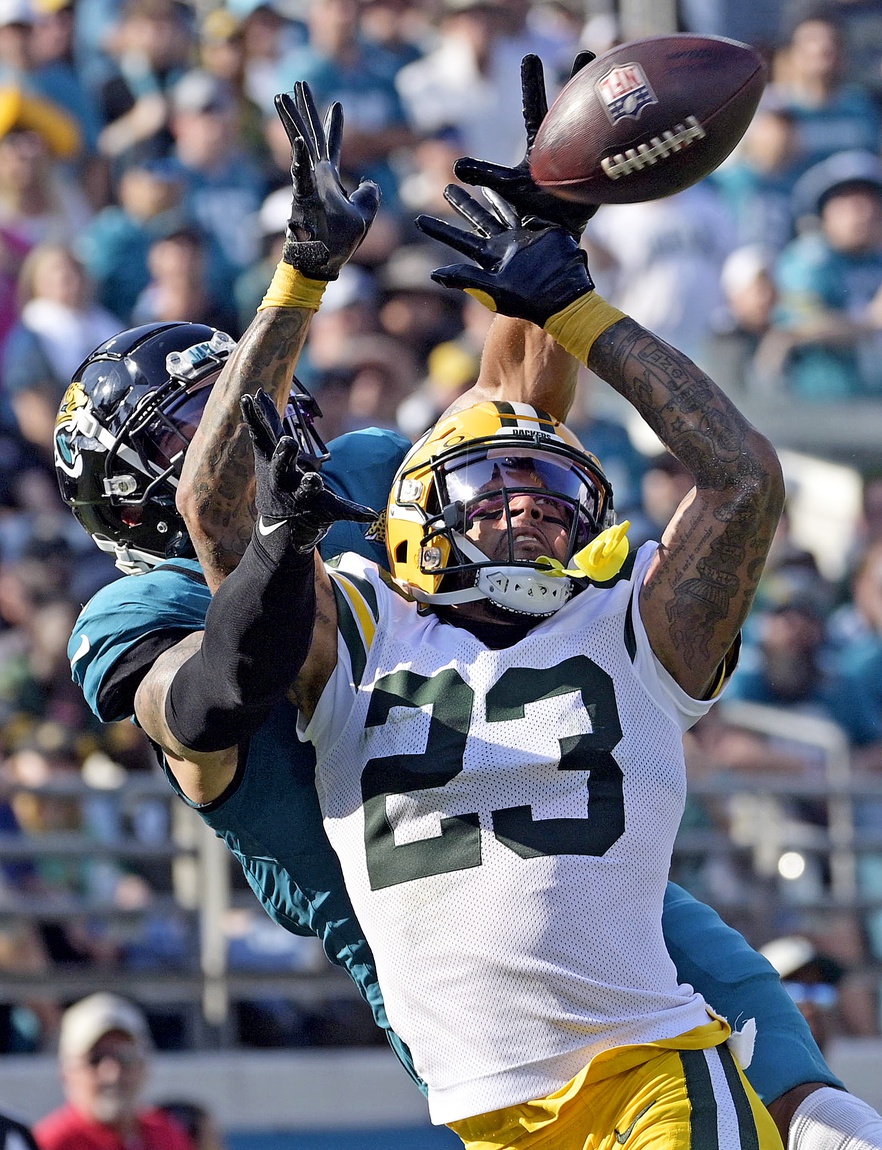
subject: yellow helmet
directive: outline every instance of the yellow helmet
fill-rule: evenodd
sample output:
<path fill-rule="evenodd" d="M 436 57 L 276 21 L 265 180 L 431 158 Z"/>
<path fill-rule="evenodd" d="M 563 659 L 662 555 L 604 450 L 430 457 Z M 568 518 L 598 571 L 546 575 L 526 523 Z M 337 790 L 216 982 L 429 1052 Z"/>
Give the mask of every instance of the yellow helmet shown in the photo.
<path fill-rule="evenodd" d="M 387 510 L 386 535 L 392 575 L 421 603 L 445 604 L 488 599 L 504 609 L 530 615 L 551 615 L 568 600 L 574 588 L 570 579 L 550 575 L 546 566 L 515 557 L 509 496 L 536 493 L 558 505 L 569 534 L 566 561 L 615 520 L 612 490 L 599 462 L 566 426 L 541 410 L 522 403 L 483 402 L 443 418 L 408 453 L 393 481 Z M 509 545 L 508 560 L 488 559 L 466 535 L 475 520 L 490 516 L 505 519 Z"/>

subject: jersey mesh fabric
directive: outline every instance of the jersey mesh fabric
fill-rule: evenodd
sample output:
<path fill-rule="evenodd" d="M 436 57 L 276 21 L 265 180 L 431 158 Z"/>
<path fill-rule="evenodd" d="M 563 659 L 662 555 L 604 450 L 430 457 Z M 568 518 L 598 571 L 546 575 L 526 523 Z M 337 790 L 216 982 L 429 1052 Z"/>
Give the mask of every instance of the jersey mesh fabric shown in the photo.
<path fill-rule="evenodd" d="M 631 576 L 606 589 L 589 588 L 512 648 L 495 651 L 392 594 L 370 566 L 350 555 L 339 566 L 353 584 L 366 581 L 377 601 L 376 625 L 358 690 L 351 683 L 352 638 L 341 643 L 339 664 L 305 733 L 318 747 L 317 783 L 329 837 L 339 855 L 353 905 L 371 943 L 391 1025 L 410 1046 L 418 1073 L 428 1082 L 432 1121 L 446 1122 L 541 1096 L 562 1086 L 599 1052 L 610 1047 L 673 1037 L 707 1021 L 704 1000 L 679 984 L 661 934 L 661 909 L 672 847 L 686 797 L 682 734 L 711 704 L 690 700 L 656 662 L 632 601 L 656 547 L 649 543 L 639 553 Z"/>

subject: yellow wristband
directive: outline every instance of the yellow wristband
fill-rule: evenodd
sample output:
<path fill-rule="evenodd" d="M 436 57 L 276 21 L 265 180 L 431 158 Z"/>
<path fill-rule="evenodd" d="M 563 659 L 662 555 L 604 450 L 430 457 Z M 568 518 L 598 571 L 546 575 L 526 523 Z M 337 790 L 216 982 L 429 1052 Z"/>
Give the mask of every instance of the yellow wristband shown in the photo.
<path fill-rule="evenodd" d="M 280 261 L 277 266 L 271 283 L 257 311 L 272 307 L 302 308 L 310 310 L 318 310 L 328 281 L 308 277 L 284 261 Z"/>
<path fill-rule="evenodd" d="M 591 291 L 579 297 L 565 308 L 551 316 L 543 327 L 564 349 L 587 365 L 589 354 L 595 340 L 608 328 L 623 318 L 627 318 L 626 314 L 611 305 L 595 292 Z"/>

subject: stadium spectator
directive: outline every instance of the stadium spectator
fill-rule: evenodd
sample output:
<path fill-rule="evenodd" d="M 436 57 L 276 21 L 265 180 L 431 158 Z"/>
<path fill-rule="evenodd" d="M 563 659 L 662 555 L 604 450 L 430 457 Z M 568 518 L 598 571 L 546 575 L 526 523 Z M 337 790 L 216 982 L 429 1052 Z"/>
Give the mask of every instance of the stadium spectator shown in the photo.
<path fill-rule="evenodd" d="M 770 574 L 764 580 L 757 601 L 755 644 L 747 644 L 738 668 L 733 675 L 728 697 L 786 708 L 794 712 L 839 721 L 838 705 L 841 697 L 837 680 L 826 649 L 826 621 L 830 608 L 829 590 L 817 574 L 807 571 L 789 570 Z"/>
<path fill-rule="evenodd" d="M 245 64 L 244 90 L 265 116 L 275 120 L 273 102 L 274 94 L 278 91 L 279 71 L 282 62 L 288 54 L 306 41 L 307 31 L 302 19 L 294 18 L 279 0 L 234 0 L 228 6 L 235 16 L 241 20 L 244 40 Z"/>
<path fill-rule="evenodd" d="M 244 331 L 254 314 L 265 292 L 265 287 L 280 256 L 290 209 L 290 196 L 287 188 L 278 188 L 267 196 L 261 206 L 258 217 L 258 225 L 260 236 L 260 247 L 259 258 L 237 277 L 234 287 L 234 294 L 238 316 L 239 330 Z"/>
<path fill-rule="evenodd" d="M 241 20 L 225 7 L 214 7 L 205 13 L 200 23 L 198 49 L 199 65 L 205 72 L 218 78 L 232 90 L 236 109 L 235 134 L 253 160 L 261 167 L 267 167 L 270 162 L 269 145 L 263 130 L 263 112 L 246 90 L 246 61 L 244 32 Z"/>
<path fill-rule="evenodd" d="M 882 108 L 865 88 L 843 82 L 844 59 L 842 38 L 832 9 L 808 14 L 792 27 L 789 39 L 776 58 L 771 91 L 793 115 L 797 125 L 798 163 L 803 171 L 841 150 L 878 151 L 882 126 Z"/>
<path fill-rule="evenodd" d="M 136 300 L 149 281 L 148 253 L 152 244 L 159 238 L 181 230 L 188 223 L 183 207 L 183 181 L 168 160 L 134 161 L 122 170 L 116 190 L 116 200 L 99 211 L 75 241 L 76 250 L 95 284 L 98 301 L 117 316 L 122 324 L 129 323 Z"/>
<path fill-rule="evenodd" d="M 397 409 L 396 421 L 399 428 L 407 437 L 414 441 L 435 424 L 442 414 L 462 394 L 476 384 L 480 370 L 480 356 L 470 352 L 457 341 L 447 341 L 439 344 L 430 352 L 427 362 L 428 375 L 402 400 Z"/>
<path fill-rule="evenodd" d="M 393 164 L 395 154 L 414 140 L 398 93 L 385 61 L 377 58 L 359 36 L 360 0 L 313 0 L 307 11 L 308 41 L 281 60 L 277 84 L 287 90 L 297 79 L 308 83 L 321 113 L 334 101 L 340 101 L 347 109 L 347 135 L 341 159 L 341 171 L 346 183 L 356 183 L 363 178 L 370 178 L 380 186 L 385 210 L 399 211 L 397 176 Z"/>
<path fill-rule="evenodd" d="M 718 314 L 704 352 L 707 365 L 721 388 L 733 398 L 748 393 L 767 395 L 779 393 L 783 387 L 783 369 L 793 342 L 787 333 L 773 326 L 774 310 L 779 298 L 774 274 L 776 261 L 773 252 L 757 243 L 737 248 L 725 258 L 720 277 L 724 306 Z"/>
<path fill-rule="evenodd" d="M 457 296 L 431 279 L 431 271 L 437 264 L 437 253 L 429 244 L 402 245 L 386 262 L 378 274 L 380 327 L 387 334 L 402 343 L 418 361 L 418 371 L 425 369 L 429 353 L 440 343 L 457 337 L 462 330 L 462 302 Z"/>
<path fill-rule="evenodd" d="M 715 320 L 722 306 L 721 272 L 724 261 L 736 244 L 731 217 L 718 191 L 705 181 L 675 195 L 644 203 L 607 205 L 590 220 L 585 238 L 595 277 L 613 303 L 666 341 L 681 349 L 700 364 Z"/>
<path fill-rule="evenodd" d="M 105 165 L 96 152 L 101 123 L 97 102 L 74 58 L 74 0 L 33 0 L 34 20 L 31 34 L 30 51 L 33 67 L 31 79 L 35 91 L 74 117 L 82 139 L 82 150 L 76 162 L 70 169 L 72 175 L 81 180 L 90 203 L 95 207 L 101 207 L 106 198 Z"/>
<path fill-rule="evenodd" d="M 39 1150 L 94 1150 L 98 1147 L 116 1150 L 138 1145 L 139 1150 L 194 1150 L 193 1144 L 178 1121 L 157 1108 L 144 1105 L 142 1099 L 153 1043 L 143 1013 L 132 1002 L 112 993 L 95 993 L 70 1006 L 62 1016 L 59 1037 L 59 1064 L 66 1105 L 42 1118 L 33 1127 Z"/>
<path fill-rule="evenodd" d="M 25 439 L 51 455 L 55 418 L 59 404 L 73 372 L 97 340 L 107 339 L 120 329 L 120 319 L 94 302 L 92 285 L 82 264 L 67 245 L 49 242 L 36 245 L 24 260 L 19 279 L 20 318 L 10 331 L 3 351 L 0 372 L 3 390 L 8 397 L 21 433 Z"/>
<path fill-rule="evenodd" d="M 31 99 L 9 94 L 0 96 L 0 225 L 20 243 L 29 246 L 47 240 L 65 243 L 78 234 L 94 214 L 81 185 L 65 173 L 62 162 L 69 144 L 68 126 L 58 120 L 55 114 L 39 108 Z"/>
<path fill-rule="evenodd" d="M 205 322 L 224 330 L 236 337 L 239 333 L 237 312 L 228 297 L 212 285 L 210 277 L 211 238 L 197 227 L 184 227 L 154 239 L 148 251 L 147 260 L 150 279 L 140 293 L 132 309 L 132 321 L 137 324 L 172 320 L 179 315 L 187 315 L 195 322 Z"/>
<path fill-rule="evenodd" d="M 235 92 L 228 84 L 211 73 L 196 69 L 188 72 L 173 88 L 171 126 L 175 141 L 172 157 L 175 172 L 180 175 L 184 188 L 184 209 L 190 221 L 202 230 L 223 259 L 223 264 L 212 256 L 210 271 L 212 289 L 222 298 L 231 298 L 235 279 L 259 257 L 258 214 L 266 194 L 265 174 L 250 156 L 235 130 L 237 113 Z"/>
<path fill-rule="evenodd" d="M 423 57 L 424 43 L 429 37 L 426 13 L 410 0 L 360 0 L 360 26 L 361 34 L 377 67 L 392 79 L 403 66 Z"/>
<path fill-rule="evenodd" d="M 507 5 L 500 0 L 443 0 L 439 7 L 438 44 L 424 57 L 400 69 L 395 81 L 412 128 L 422 137 L 451 136 L 460 152 L 504 163 L 514 163 L 523 148 L 520 109 L 509 93 L 517 89 L 522 51 L 508 39 Z"/>
<path fill-rule="evenodd" d="M 793 190 L 802 168 L 797 164 L 798 148 L 795 115 L 780 99 L 767 95 L 761 102 L 742 140 L 729 160 L 710 175 L 710 182 L 719 189 L 733 219 L 735 243 L 739 246 L 757 245 L 777 253 L 794 237 L 795 227 Z"/>
<path fill-rule="evenodd" d="M 629 535 L 636 545 L 651 539 L 656 539 L 692 487 L 692 477 L 680 460 L 665 450 L 661 450 L 648 458 L 640 480 L 639 510 L 635 510 Z"/>
<path fill-rule="evenodd" d="M 5 0 L 0 7 L 0 82 L 5 92 L 16 91 L 29 100 L 36 99 L 46 107 L 48 114 L 64 124 L 73 141 L 65 159 L 75 160 L 94 148 L 97 124 L 96 112 L 75 70 L 39 60 L 35 52 L 35 24 L 38 12 L 30 0 Z"/>
<path fill-rule="evenodd" d="M 328 285 L 321 310 L 315 317 L 310 327 L 310 339 L 298 363 L 298 377 L 319 396 L 326 419 L 330 414 L 323 392 L 330 378 L 334 377 L 337 384 L 345 379 L 346 405 L 352 376 L 347 358 L 352 341 L 367 336 L 381 334 L 377 311 L 378 294 L 374 276 L 351 263 L 342 268 L 338 277 Z M 323 430 L 332 438 L 345 430 L 345 411 L 337 418 L 322 424 Z"/>
<path fill-rule="evenodd" d="M 419 378 L 419 368 L 408 344 L 381 333 L 353 336 L 340 348 L 337 361 L 331 369 L 346 373 L 349 379 L 346 412 L 342 431 L 351 431 L 371 427 L 398 430 L 397 413 L 400 405 L 416 386 Z"/>
<path fill-rule="evenodd" d="M 132 162 L 163 158 L 169 154 L 173 145 L 169 124 L 171 90 L 190 65 L 194 44 L 193 32 L 183 6 L 172 0 L 127 0 L 123 7 L 114 9 L 115 24 L 108 33 L 106 45 L 112 56 L 113 68 L 101 83 L 97 96 L 102 125 L 97 147 L 109 162 L 111 186 L 115 186 L 121 172 Z"/>
<path fill-rule="evenodd" d="M 71 113 L 76 119 L 82 133 L 84 150 L 88 154 L 94 153 L 99 127 L 99 112 L 92 93 L 84 81 L 75 58 L 74 45 L 74 0 L 33 0 L 33 27 L 30 46 L 30 54 L 35 70 L 35 87 L 43 95 Z"/>
<path fill-rule="evenodd" d="M 781 27 L 785 34 L 808 15 L 815 15 L 819 11 L 836 22 L 843 45 L 842 59 L 845 81 L 863 88 L 878 100 L 882 100 L 882 14 L 875 0 L 825 0 L 819 5 L 818 0 L 786 0 L 781 6 Z"/>
<path fill-rule="evenodd" d="M 819 229 L 801 235 L 782 251 L 775 271 L 780 299 L 773 326 L 787 335 L 794 346 L 784 366 L 785 385 L 794 396 L 804 400 L 831 401 L 882 394 L 882 194 L 882 160 L 876 155 L 861 151 L 837 153 L 808 171 L 801 179 L 794 193 L 803 213 L 818 217 Z"/>

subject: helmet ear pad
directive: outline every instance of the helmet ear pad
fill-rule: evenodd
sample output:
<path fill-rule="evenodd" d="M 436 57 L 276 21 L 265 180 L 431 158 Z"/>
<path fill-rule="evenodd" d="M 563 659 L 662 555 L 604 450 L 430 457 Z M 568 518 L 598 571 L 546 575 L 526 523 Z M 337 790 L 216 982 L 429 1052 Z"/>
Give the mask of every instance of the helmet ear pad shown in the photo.
<path fill-rule="evenodd" d="M 547 491 L 571 510 L 569 555 L 615 521 L 612 489 L 598 461 L 563 424 L 538 409 L 522 404 L 484 402 L 440 420 L 410 451 L 395 477 L 387 510 L 386 532 L 390 566 L 394 577 L 422 602 L 439 604 L 485 598 L 513 611 L 548 615 L 564 604 L 559 592 L 568 580 L 546 576 L 547 566 L 515 558 L 509 506 L 504 511 L 509 528 L 509 561 L 488 560 L 466 535 L 465 512 L 471 486 L 484 493 L 486 488 L 471 479 L 469 469 L 477 461 L 488 475 L 510 460 L 534 460 L 524 470 L 543 475 L 523 484 L 524 494 Z M 448 478 L 460 470 L 469 480 L 450 491 Z M 500 486 L 499 495 L 505 496 L 509 479 Z"/>

